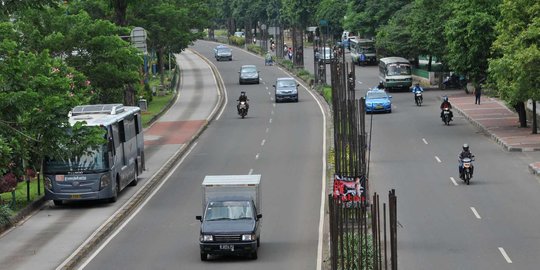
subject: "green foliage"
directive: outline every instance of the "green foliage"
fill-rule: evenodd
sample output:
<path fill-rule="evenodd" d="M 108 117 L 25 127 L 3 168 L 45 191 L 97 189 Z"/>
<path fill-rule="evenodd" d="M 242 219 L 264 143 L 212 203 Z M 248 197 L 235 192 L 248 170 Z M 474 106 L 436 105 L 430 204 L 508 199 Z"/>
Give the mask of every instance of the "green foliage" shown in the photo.
<path fill-rule="evenodd" d="M 10 225 L 11 223 L 11 219 L 10 219 L 13 214 L 13 211 L 7 206 L 9 205 L 1 205 L 0 203 L 0 227 L 3 226 Z"/>
<path fill-rule="evenodd" d="M 295 0 L 282 0 L 281 17 L 282 21 L 288 26 L 298 26 L 304 28 L 312 24 L 318 24 L 318 22 L 314 22 L 313 14 L 315 14 L 319 0 L 305 0 L 301 1 Z"/>
<path fill-rule="evenodd" d="M 247 49 L 252 52 L 259 55 L 263 55 L 263 53 L 262 49 L 259 45 L 253 44 L 248 44 Z"/>
<path fill-rule="evenodd" d="M 345 15 L 346 11 L 346 5 L 340 0 L 323 0 L 316 6 L 315 21 L 318 22 L 323 19 L 327 21 L 330 27 L 330 33 L 334 36 L 339 36 L 343 30 L 343 19 Z"/>
<path fill-rule="evenodd" d="M 338 258 L 344 257 L 346 262 L 351 263 L 346 266 L 350 269 L 360 269 L 360 258 L 362 258 L 363 266 L 362 270 L 373 269 L 374 261 L 375 257 L 373 245 L 373 236 L 369 234 L 370 235 L 363 235 L 361 239 L 361 235 L 357 233 L 347 232 L 340 237 L 343 237 L 343 242 L 338 242 L 344 248 L 338 248 L 338 252 L 343 252 L 343 254 L 337 254 Z M 338 266 L 339 269 L 345 269 L 344 266 Z M 338 260 L 338 263 L 341 263 L 341 260 Z M 365 243 L 361 244 L 361 240 Z"/>
<path fill-rule="evenodd" d="M 378 27 L 386 24 L 394 15 L 394 13 L 398 11 L 403 7 L 412 2 L 412 0 L 354 0 L 348 2 L 345 22 L 345 29 L 355 32 L 361 36 L 366 37 L 372 37 L 376 36 Z"/>
<path fill-rule="evenodd" d="M 501 18 L 496 25 L 497 37 L 493 44 L 493 49 L 496 56 L 490 60 L 489 67 L 490 79 L 502 98 L 511 104 L 529 99 L 540 100 L 540 51 L 538 47 L 540 43 L 540 17 L 537 16 L 540 11 L 540 4 L 538 1 L 526 0 L 504 0 L 500 7 L 501 9 Z"/>
<path fill-rule="evenodd" d="M 240 47 L 245 45 L 245 38 L 241 37 L 234 36 L 230 36 L 229 41 L 230 39 L 230 43 L 236 46 L 240 46 Z"/>
<path fill-rule="evenodd" d="M 410 30 L 407 26 L 410 22 L 410 15 L 413 5 L 408 5 L 396 12 L 393 18 L 389 20 L 388 24 L 380 27 L 378 31 L 375 43 L 376 45 L 377 52 L 380 58 L 387 56 L 399 56 L 407 58 L 414 58 L 419 54 L 418 45 L 411 42 L 412 34 Z"/>
<path fill-rule="evenodd" d="M 495 27 L 499 14 L 498 7 L 500 0 L 489 1 L 481 0 L 463 1 L 455 0 L 452 5 L 452 9 L 453 13 L 445 25 L 444 33 L 446 37 L 448 51 L 444 59 L 450 69 L 461 74 L 466 74 L 471 81 L 476 82 L 485 77 L 488 66 L 488 60 L 491 56 L 491 51 L 486 48 L 490 48 L 495 38 Z"/>

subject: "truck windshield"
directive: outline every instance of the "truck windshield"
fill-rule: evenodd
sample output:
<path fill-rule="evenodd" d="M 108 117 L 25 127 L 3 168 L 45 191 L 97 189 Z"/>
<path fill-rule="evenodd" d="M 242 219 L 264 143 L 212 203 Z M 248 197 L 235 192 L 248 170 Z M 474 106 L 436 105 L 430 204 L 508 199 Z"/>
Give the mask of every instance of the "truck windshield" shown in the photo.
<path fill-rule="evenodd" d="M 59 159 L 47 159 L 45 162 L 45 169 L 46 173 L 51 174 L 61 174 L 71 172 L 83 172 L 89 173 L 106 171 L 109 167 L 107 155 L 107 149 L 106 145 L 102 145 L 93 150 L 89 153 L 81 156 L 73 157 L 67 157 Z"/>
<path fill-rule="evenodd" d="M 249 202 L 241 201 L 229 201 L 227 202 L 210 202 L 206 210 L 205 217 L 205 221 L 222 220 L 250 219 L 253 219 L 253 209 Z"/>

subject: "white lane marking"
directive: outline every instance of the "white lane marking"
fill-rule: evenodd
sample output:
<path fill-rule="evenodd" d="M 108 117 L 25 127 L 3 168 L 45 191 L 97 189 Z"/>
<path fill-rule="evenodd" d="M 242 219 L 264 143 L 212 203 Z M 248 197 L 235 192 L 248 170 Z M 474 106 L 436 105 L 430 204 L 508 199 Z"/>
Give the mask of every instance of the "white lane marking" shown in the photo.
<path fill-rule="evenodd" d="M 261 143 L 261 146 L 264 146 L 265 142 L 265 139 L 263 139 Z"/>
<path fill-rule="evenodd" d="M 247 174 L 251 175 L 253 173 L 253 169 L 250 169 L 249 173 Z"/>
<path fill-rule="evenodd" d="M 441 163 L 441 161 L 439 157 L 437 156 L 435 156 L 435 160 L 436 159 L 438 163 Z"/>
<path fill-rule="evenodd" d="M 458 187 L 458 184 L 454 178 L 452 177 L 450 177 L 450 179 L 456 187 L 457 185 Z"/>
<path fill-rule="evenodd" d="M 473 212 L 477 219 L 481 219 L 481 217 L 478 213 L 476 209 L 474 207 L 470 207 L 471 211 Z"/>
<path fill-rule="evenodd" d="M 272 123 L 272 118 L 270 118 L 269 121 L 269 123 Z"/>
<path fill-rule="evenodd" d="M 272 116 L 274 114 L 274 110 L 272 110 L 271 113 Z"/>
<path fill-rule="evenodd" d="M 364 83 L 358 80 L 356 81 L 360 84 L 362 84 Z"/>
<path fill-rule="evenodd" d="M 506 252 L 502 247 L 498 247 L 498 248 L 502 255 L 509 264 L 513 262 L 512 261 Z"/>
<path fill-rule="evenodd" d="M 260 155 L 260 153 L 257 153 L 255 158 L 257 159 L 255 160 L 258 160 Z"/>
<path fill-rule="evenodd" d="M 271 93 L 272 92 L 268 91 L 268 94 L 271 95 Z"/>
<path fill-rule="evenodd" d="M 173 174 L 189 155 L 198 143 L 196 141 L 192 146 L 184 155 L 176 165 L 166 176 L 162 181 L 154 190 L 144 201 L 139 207 L 135 209 L 135 210 L 116 230 L 113 234 L 109 236 L 101 246 L 93 253 L 92 253 L 84 263 L 82 263 L 78 270 L 82 270 L 98 255 L 119 232 L 123 230 L 123 229 L 144 207 L 170 178 Z M 123 207 L 116 211 L 119 212 L 124 209 Z M 62 265 L 60 265 L 57 269 L 61 269 Z M 113 215 L 108 219 L 112 219 Z"/>
<path fill-rule="evenodd" d="M 422 138 L 422 139 L 425 145 L 426 144 L 427 146 L 428 143 L 426 139 L 424 138 Z"/>
<path fill-rule="evenodd" d="M 266 133 L 268 133 L 269 132 L 269 128 L 266 128 L 265 134 Z"/>
<path fill-rule="evenodd" d="M 265 86 L 266 90 L 270 89 L 266 86 L 266 88 Z M 269 91 L 268 93 L 270 93 Z"/>
<path fill-rule="evenodd" d="M 273 107 L 276 107 L 276 105 L 277 104 L 273 103 Z"/>

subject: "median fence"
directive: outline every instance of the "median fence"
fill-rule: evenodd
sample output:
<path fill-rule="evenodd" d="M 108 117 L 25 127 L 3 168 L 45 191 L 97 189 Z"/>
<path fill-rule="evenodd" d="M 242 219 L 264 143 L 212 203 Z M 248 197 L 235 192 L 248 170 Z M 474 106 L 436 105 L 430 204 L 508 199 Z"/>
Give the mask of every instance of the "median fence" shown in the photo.
<path fill-rule="evenodd" d="M 369 188 L 369 147 L 368 136 L 365 123 L 365 102 L 364 98 L 356 99 L 355 94 L 355 64 L 347 64 L 344 57 L 335 57 L 330 64 L 332 91 L 332 106 L 334 135 L 334 157 L 335 171 L 332 194 L 329 195 L 330 257 L 331 270 L 370 270 L 397 269 L 397 199 L 394 190 L 390 191 L 388 198 L 388 208 L 385 202 L 381 207 L 379 200 L 379 195 L 375 192 L 371 198 Z M 336 52 L 336 56 L 345 54 Z M 340 51 L 344 48 L 335 48 Z"/>

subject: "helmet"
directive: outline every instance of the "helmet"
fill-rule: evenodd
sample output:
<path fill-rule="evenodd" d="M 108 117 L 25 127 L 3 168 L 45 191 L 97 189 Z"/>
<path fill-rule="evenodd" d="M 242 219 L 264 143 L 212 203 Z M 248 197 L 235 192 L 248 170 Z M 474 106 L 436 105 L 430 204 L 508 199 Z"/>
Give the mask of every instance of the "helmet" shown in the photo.
<path fill-rule="evenodd" d="M 468 151 L 469 149 L 469 148 L 468 144 L 463 144 L 463 147 L 462 147 L 464 151 Z"/>
<path fill-rule="evenodd" d="M 443 99 L 443 101 L 448 101 L 448 97 L 446 96 L 444 96 Z"/>
<path fill-rule="evenodd" d="M 245 91 L 241 91 L 241 96 L 244 96 L 245 95 Z"/>
<path fill-rule="evenodd" d="M 418 86 L 420 85 L 419 82 L 416 82 L 415 85 Z"/>

